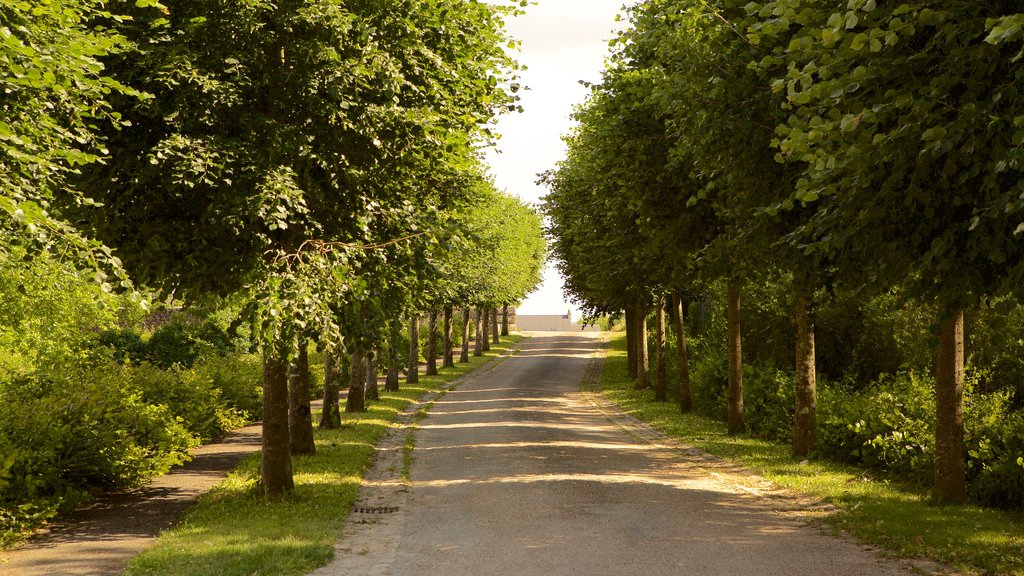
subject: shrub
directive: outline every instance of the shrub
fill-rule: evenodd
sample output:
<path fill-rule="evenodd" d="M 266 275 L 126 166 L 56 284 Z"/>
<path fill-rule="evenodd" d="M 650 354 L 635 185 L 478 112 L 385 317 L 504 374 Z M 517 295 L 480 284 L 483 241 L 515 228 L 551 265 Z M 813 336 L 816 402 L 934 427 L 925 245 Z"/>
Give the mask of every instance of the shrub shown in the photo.
<path fill-rule="evenodd" d="M 934 387 L 931 379 L 912 373 L 884 377 L 863 391 L 850 391 L 842 386 L 825 387 L 820 391 L 818 417 L 819 422 L 818 439 L 819 454 L 841 461 L 865 465 L 874 469 L 891 471 L 899 476 L 921 482 L 929 482 L 932 476 L 934 435 L 933 428 L 935 413 Z"/>
<path fill-rule="evenodd" d="M 207 357 L 197 363 L 191 371 L 195 373 L 195 377 L 210 382 L 211 386 L 220 391 L 220 396 L 226 408 L 231 409 L 247 420 L 255 420 L 261 418 L 262 404 L 262 363 L 259 356 L 251 354 L 232 354 L 224 357 L 217 356 Z"/>
<path fill-rule="evenodd" d="M 694 407 L 697 412 L 713 418 L 721 420 L 725 418 L 726 410 L 726 393 L 728 386 L 728 356 L 725 349 L 703 346 L 693 346 L 691 361 L 690 380 Z"/>
<path fill-rule="evenodd" d="M 224 356 L 235 350 L 235 344 L 230 336 L 212 320 L 191 323 L 181 319 L 174 319 L 153 332 L 147 344 L 147 358 L 156 365 L 166 369 L 176 365 L 189 368 L 201 357 L 212 355 Z"/>
<path fill-rule="evenodd" d="M 7 382 L 0 389 L 0 447 L 15 458 L 8 470 L 2 500 L 7 504 L 49 499 L 60 500 L 83 490 L 128 488 L 139 485 L 145 479 L 187 459 L 187 450 L 197 442 L 166 406 L 147 405 L 131 377 L 132 368 L 105 361 L 83 361 Z"/>
<path fill-rule="evenodd" d="M 134 330 L 126 329 L 112 329 L 101 332 L 97 338 L 98 345 L 109 348 L 114 359 L 123 362 L 127 360 L 133 363 L 139 363 L 145 359 L 147 347 L 140 334 Z"/>
<path fill-rule="evenodd" d="M 966 381 L 967 397 L 965 412 L 966 443 L 968 452 L 967 472 L 971 496 L 978 502 L 987 506 L 1003 508 L 1024 508 L 1024 412 L 1011 412 L 1012 394 L 1008 389 L 989 394 L 981 394 L 976 392 L 979 381 L 988 377 L 985 373 L 971 372 L 977 376 Z"/>
<path fill-rule="evenodd" d="M 748 430 L 752 435 L 768 439 L 787 442 L 793 439 L 793 414 L 795 403 L 795 394 L 793 376 L 787 372 L 766 367 L 747 365 L 744 370 L 744 397 L 745 423 Z"/>

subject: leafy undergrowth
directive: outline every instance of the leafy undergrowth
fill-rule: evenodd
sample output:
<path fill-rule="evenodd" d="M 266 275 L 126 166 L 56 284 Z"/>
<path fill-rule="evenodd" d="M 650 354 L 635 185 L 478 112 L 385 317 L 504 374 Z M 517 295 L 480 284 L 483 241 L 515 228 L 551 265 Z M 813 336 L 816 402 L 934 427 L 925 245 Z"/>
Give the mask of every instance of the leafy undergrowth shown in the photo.
<path fill-rule="evenodd" d="M 624 335 L 612 340 L 600 382 L 601 390 L 625 411 L 683 442 L 725 459 L 740 463 L 775 483 L 829 502 L 839 509 L 826 520 L 836 529 L 844 531 L 899 556 L 911 558 L 927 557 L 950 565 L 968 574 L 994 574 L 1024 576 L 1024 516 L 1019 512 L 1008 512 L 971 506 L 931 506 L 928 501 L 928 494 L 919 487 L 884 479 L 860 469 L 825 460 L 802 461 L 791 456 L 789 446 L 743 436 L 729 437 L 724 423 L 699 416 L 679 414 L 676 404 L 654 402 L 652 390 L 636 390 L 628 375 Z"/>
<path fill-rule="evenodd" d="M 476 368 L 520 341 L 522 337 L 513 335 L 492 346 L 486 357 L 472 357 L 470 363 L 440 370 L 439 376 L 420 376 L 420 383 L 413 385 L 403 383 L 398 393 L 382 393 L 382 401 L 369 403 L 368 411 L 360 414 L 343 414 L 343 426 L 336 430 L 316 430 L 317 455 L 294 458 L 295 491 L 290 497 L 270 501 L 256 494 L 259 461 L 257 455 L 247 458 L 220 486 L 201 498 L 196 507 L 174 528 L 163 533 L 155 545 L 135 558 L 126 573 L 130 576 L 281 576 L 305 574 L 329 561 L 342 525 L 357 497 L 360 481 L 375 445 L 402 410 L 425 393 L 435 390 Z"/>

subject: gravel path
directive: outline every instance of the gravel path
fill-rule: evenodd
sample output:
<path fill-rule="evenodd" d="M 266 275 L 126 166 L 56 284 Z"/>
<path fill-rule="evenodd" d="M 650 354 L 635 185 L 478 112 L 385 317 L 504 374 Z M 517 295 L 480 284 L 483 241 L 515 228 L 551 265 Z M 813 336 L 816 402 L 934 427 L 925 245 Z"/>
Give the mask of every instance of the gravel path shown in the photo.
<path fill-rule="evenodd" d="M 583 378 L 594 378 L 600 366 L 599 334 L 534 334 L 519 353 L 488 371 L 468 376 L 458 388 L 439 398 L 414 432 L 416 443 L 408 487 L 401 478 L 403 433 L 394 434 L 381 451 L 336 549 L 336 561 L 312 573 L 316 576 L 584 575 L 599 576 L 701 574 L 872 576 L 912 574 L 908 565 L 881 558 L 874 550 L 829 535 L 808 521 L 823 507 L 774 490 L 767 482 L 701 452 L 674 444 L 580 388 Z"/>

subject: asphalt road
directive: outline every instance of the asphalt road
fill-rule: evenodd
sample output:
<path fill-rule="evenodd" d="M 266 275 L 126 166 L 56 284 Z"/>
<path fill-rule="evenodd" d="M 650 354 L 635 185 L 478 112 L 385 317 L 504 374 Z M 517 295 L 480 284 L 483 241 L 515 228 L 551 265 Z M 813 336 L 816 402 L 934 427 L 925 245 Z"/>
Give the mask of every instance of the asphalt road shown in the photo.
<path fill-rule="evenodd" d="M 577 333 L 534 334 L 521 351 L 488 371 L 472 375 L 456 389 L 439 398 L 415 431 L 415 448 L 407 486 L 400 479 L 402 434 L 395 434 L 391 448 L 385 447 L 362 495 L 361 510 L 350 517 L 333 563 L 313 573 L 317 576 L 583 575 L 587 576 L 670 575 L 788 575 L 870 576 L 911 574 L 907 568 L 847 539 L 833 537 L 807 519 L 805 505 L 773 496 L 764 482 L 695 451 L 667 445 L 646 429 L 580 391 L 582 378 L 599 366 L 598 335 Z"/>

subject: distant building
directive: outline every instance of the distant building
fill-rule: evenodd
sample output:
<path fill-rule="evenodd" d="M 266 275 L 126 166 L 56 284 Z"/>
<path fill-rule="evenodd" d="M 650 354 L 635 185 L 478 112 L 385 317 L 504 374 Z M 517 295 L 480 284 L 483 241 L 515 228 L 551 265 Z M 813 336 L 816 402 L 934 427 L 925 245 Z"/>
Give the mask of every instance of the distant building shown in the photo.
<path fill-rule="evenodd" d="M 601 331 L 600 327 L 596 326 L 584 326 L 575 322 L 570 311 L 563 315 L 527 315 L 515 313 L 510 307 L 510 325 L 514 317 L 516 329 L 520 331 L 538 331 L 561 332 L 586 331 Z"/>

